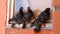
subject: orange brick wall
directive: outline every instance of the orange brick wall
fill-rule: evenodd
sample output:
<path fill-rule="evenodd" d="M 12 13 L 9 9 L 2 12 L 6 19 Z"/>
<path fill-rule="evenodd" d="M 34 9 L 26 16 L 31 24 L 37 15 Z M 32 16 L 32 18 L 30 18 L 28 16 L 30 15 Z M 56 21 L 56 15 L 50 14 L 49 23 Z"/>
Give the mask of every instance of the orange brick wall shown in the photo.
<path fill-rule="evenodd" d="M 53 0 L 53 5 L 56 6 L 60 6 L 60 0 Z"/>
<path fill-rule="evenodd" d="M 53 34 L 60 34 L 60 10 L 56 10 L 54 13 L 53 18 L 54 22 L 53 20 Z M 56 7 L 60 7 L 60 0 L 53 0 L 53 6 Z"/>
<path fill-rule="evenodd" d="M 17 28 L 13 28 L 11 29 L 6 29 L 6 34 L 18 34 L 18 32 L 19 32 Z"/>
<path fill-rule="evenodd" d="M 5 26 L 6 14 L 6 0 L 0 0 L 0 34 L 5 34 Z"/>
<path fill-rule="evenodd" d="M 9 33 L 14 34 L 19 34 L 17 33 L 22 34 L 35 34 L 33 30 L 27 29 L 7 29 L 6 32 L 6 34 L 11 34 Z M 50 34 L 52 32 L 49 30 L 41 30 L 41 31 L 37 33 L 39 34 Z"/>
<path fill-rule="evenodd" d="M 53 21 L 54 19 L 53 26 L 53 33 L 56 34 L 60 34 L 60 9 L 59 11 L 55 11 L 54 14 L 53 18 L 54 16 Z"/>

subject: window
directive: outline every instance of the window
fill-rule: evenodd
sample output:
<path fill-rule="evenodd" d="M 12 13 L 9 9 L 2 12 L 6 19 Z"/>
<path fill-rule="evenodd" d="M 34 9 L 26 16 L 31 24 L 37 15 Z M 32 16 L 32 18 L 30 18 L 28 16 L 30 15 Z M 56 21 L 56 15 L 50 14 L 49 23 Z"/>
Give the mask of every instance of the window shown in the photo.
<path fill-rule="evenodd" d="M 27 10 L 27 7 L 30 6 L 32 10 L 34 10 L 38 9 L 42 11 L 46 8 L 49 7 L 53 10 L 52 7 L 52 0 L 7 0 L 7 15 L 6 26 L 9 27 L 11 25 L 9 24 L 8 23 L 9 19 L 12 18 L 15 12 L 18 12 L 19 8 L 19 7 L 23 6 L 24 9 Z M 52 27 L 52 23 L 49 24 L 48 23 L 46 27 Z"/>

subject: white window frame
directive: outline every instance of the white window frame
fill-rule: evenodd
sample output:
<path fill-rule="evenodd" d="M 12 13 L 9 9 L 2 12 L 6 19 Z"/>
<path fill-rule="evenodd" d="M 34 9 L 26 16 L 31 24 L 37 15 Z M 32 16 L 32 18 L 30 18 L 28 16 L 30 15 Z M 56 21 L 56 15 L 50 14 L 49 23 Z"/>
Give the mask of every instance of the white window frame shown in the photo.
<path fill-rule="evenodd" d="M 9 26 L 8 22 L 10 18 L 12 18 L 13 17 L 14 7 L 15 0 L 7 0 L 7 15 L 6 22 L 6 26 Z"/>

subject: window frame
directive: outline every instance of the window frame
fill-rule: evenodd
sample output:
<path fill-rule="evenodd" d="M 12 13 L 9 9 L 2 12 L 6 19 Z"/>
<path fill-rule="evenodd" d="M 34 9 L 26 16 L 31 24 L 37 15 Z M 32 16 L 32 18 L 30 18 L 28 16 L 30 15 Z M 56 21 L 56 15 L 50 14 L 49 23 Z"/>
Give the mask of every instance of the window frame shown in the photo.
<path fill-rule="evenodd" d="M 13 17 L 14 11 L 14 6 L 15 0 L 7 0 L 7 11 L 6 22 L 6 28 L 9 24 L 8 23 L 9 19 Z"/>

